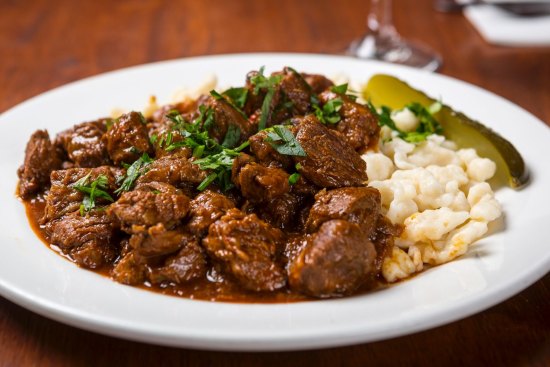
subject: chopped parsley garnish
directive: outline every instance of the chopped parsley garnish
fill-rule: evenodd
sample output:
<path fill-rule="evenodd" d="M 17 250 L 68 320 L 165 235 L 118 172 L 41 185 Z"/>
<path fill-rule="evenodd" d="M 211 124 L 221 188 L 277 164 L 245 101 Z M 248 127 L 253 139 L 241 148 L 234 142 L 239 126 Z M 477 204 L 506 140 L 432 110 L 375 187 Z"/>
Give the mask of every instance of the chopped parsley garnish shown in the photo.
<path fill-rule="evenodd" d="M 81 205 L 80 206 L 80 215 L 83 216 L 91 210 L 96 207 L 96 198 L 103 198 L 111 202 L 114 201 L 110 194 L 106 191 L 108 183 L 108 178 L 104 175 L 99 175 L 96 179 L 91 182 L 89 182 L 91 171 L 86 175 L 73 184 L 73 188 L 85 194 Z"/>
<path fill-rule="evenodd" d="M 248 118 L 242 109 L 235 104 L 234 103 L 230 98 L 226 98 L 215 90 L 211 90 L 209 94 L 217 100 L 222 100 L 229 104 L 230 106 L 238 112 L 246 119 L 248 119 Z"/>
<path fill-rule="evenodd" d="M 342 98 L 335 98 L 328 101 L 322 108 L 317 104 L 313 103 L 312 105 L 316 116 L 319 121 L 324 124 L 334 124 L 338 123 L 341 119 L 339 112 L 343 104 Z"/>
<path fill-rule="evenodd" d="M 226 96 L 232 101 L 235 106 L 241 109 L 245 106 L 247 99 L 248 95 L 248 91 L 246 88 L 242 87 L 237 87 L 239 88 L 231 88 L 223 92 L 222 95 Z"/>
<path fill-rule="evenodd" d="M 212 183 L 216 181 L 224 191 L 231 189 L 234 185 L 231 181 L 231 171 L 234 158 L 238 156 L 242 150 L 246 148 L 250 143 L 246 141 L 238 147 L 233 149 L 224 148 L 220 144 L 221 151 L 219 152 L 194 161 L 191 163 L 199 165 L 199 168 L 203 170 L 211 170 L 212 172 L 201 182 L 197 188 L 197 190 L 202 191 L 208 187 Z"/>
<path fill-rule="evenodd" d="M 273 75 L 268 78 L 263 75 L 264 67 L 262 66 L 256 75 L 255 75 L 250 78 L 250 82 L 254 85 L 254 94 L 258 95 L 260 89 L 267 89 L 266 94 L 262 103 L 260 120 L 258 126 L 258 132 L 266 128 L 267 120 L 270 114 L 270 109 L 274 94 L 275 94 L 275 88 L 281 81 L 283 77 L 282 75 Z"/>
<path fill-rule="evenodd" d="M 259 131 L 264 130 L 266 126 L 270 108 L 273 97 L 275 90 L 274 88 L 268 88 L 266 95 L 262 104 L 261 111 L 260 122 L 259 120 L 258 129 Z"/>
<path fill-rule="evenodd" d="M 296 184 L 299 179 L 301 175 L 298 173 L 293 173 L 293 174 L 289 176 L 288 180 L 290 185 L 292 185 Z"/>
<path fill-rule="evenodd" d="M 330 88 L 331 91 L 338 94 L 344 95 L 348 98 L 355 102 L 358 97 L 357 94 L 359 94 L 359 92 L 350 90 L 348 89 L 348 85 L 347 83 L 339 85 L 335 86 L 334 86 Z M 352 93 L 354 94 L 349 94 Z"/>
<path fill-rule="evenodd" d="M 410 103 L 404 107 L 409 110 L 418 118 L 419 124 L 415 131 L 409 132 L 403 131 L 398 128 L 391 117 L 392 110 L 386 106 L 381 106 L 380 113 L 369 101 L 367 104 L 371 111 L 377 116 L 379 126 L 386 126 L 398 133 L 398 137 L 410 143 L 419 143 L 426 140 L 429 135 L 436 134 L 442 134 L 443 130 L 441 126 L 433 116 L 436 113 L 440 110 L 442 106 L 440 102 L 436 102 L 428 107 L 427 108 L 416 102 Z"/>
<path fill-rule="evenodd" d="M 343 84 L 331 87 L 330 90 L 335 93 L 340 94 L 346 94 L 348 88 L 348 84 L 346 83 L 344 84 Z"/>
<path fill-rule="evenodd" d="M 238 126 L 230 124 L 221 145 L 217 140 L 210 137 L 208 130 L 214 123 L 214 111 L 202 104 L 199 108 L 199 117 L 192 122 L 187 122 L 178 111 L 171 111 L 167 116 L 174 124 L 162 142 L 166 151 L 170 151 L 182 147 L 186 147 L 192 149 L 192 155 L 196 160 L 192 161 L 193 164 L 197 164 L 201 170 L 207 170 L 211 171 L 205 180 L 200 183 L 197 189 L 201 191 L 207 188 L 211 183 L 216 182 L 223 190 L 227 190 L 234 186 L 231 181 L 231 169 L 234 158 L 238 156 L 242 150 L 249 145 L 248 141 L 235 148 L 241 138 L 241 131 Z M 172 134 L 176 132 L 184 139 L 177 141 L 173 141 Z M 211 94 L 215 99 L 226 98 L 212 90 Z"/>
<path fill-rule="evenodd" d="M 116 120 L 112 118 L 108 118 L 103 121 L 105 121 L 105 125 L 108 132 L 112 127 L 116 121 Z"/>
<path fill-rule="evenodd" d="M 143 155 L 131 165 L 125 165 L 127 170 L 126 175 L 122 181 L 121 185 L 119 187 L 114 193 L 119 194 L 124 191 L 129 191 L 133 188 L 134 183 L 139 176 L 146 172 L 148 166 L 153 160 L 147 153 L 143 153 Z"/>
<path fill-rule="evenodd" d="M 140 112 L 138 112 L 138 114 L 140 118 L 141 123 L 145 125 L 147 124 L 147 121 L 143 114 Z"/>
<path fill-rule="evenodd" d="M 235 146 L 236 146 L 240 139 L 241 134 L 241 130 L 235 125 L 229 125 L 224 140 L 221 145 L 226 148 L 231 148 Z"/>
<path fill-rule="evenodd" d="M 167 115 L 167 116 L 174 124 L 171 129 L 159 144 L 167 151 L 172 151 L 178 148 L 187 147 L 193 150 L 195 156 L 200 153 L 201 156 L 203 153 L 208 154 L 218 145 L 217 141 L 209 137 L 208 130 L 214 123 L 213 110 L 202 105 L 199 108 L 199 117 L 191 123 L 188 122 L 176 111 Z M 184 140 L 173 142 L 173 132 L 177 132 Z"/>
<path fill-rule="evenodd" d="M 275 150 L 281 154 L 285 155 L 298 156 L 306 156 L 306 154 L 302 147 L 289 129 L 282 125 L 274 125 L 268 129 L 266 140 Z"/>
<path fill-rule="evenodd" d="M 253 75 L 250 79 L 251 84 L 254 85 L 254 94 L 257 95 L 261 89 L 266 89 L 273 88 L 281 82 L 283 75 L 273 75 L 266 77 L 263 73 L 266 67 L 262 66 L 259 70 L 257 74 Z"/>

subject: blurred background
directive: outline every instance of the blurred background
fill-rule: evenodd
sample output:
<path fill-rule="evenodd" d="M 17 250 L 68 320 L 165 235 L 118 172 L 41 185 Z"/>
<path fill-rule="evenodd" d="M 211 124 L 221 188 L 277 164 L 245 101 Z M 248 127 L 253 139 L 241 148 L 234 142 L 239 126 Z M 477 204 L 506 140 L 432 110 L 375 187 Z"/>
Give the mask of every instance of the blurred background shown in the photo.
<path fill-rule="evenodd" d="M 74 1 L 70 0 L 0 0 L 0 113 L 33 96 L 55 87 L 89 76 L 130 66 L 163 60 L 204 55 L 250 52 L 287 52 L 345 54 L 351 43 L 366 34 L 370 0 L 276 0 L 211 0 L 207 1 L 189 0 L 117 0 Z M 0 297 L 0 366 L 46 365 L 146 365 L 169 364 L 247 366 L 314 365 L 318 366 L 413 365 L 479 365 L 495 366 L 528 365 L 550 366 L 550 275 L 508 301 L 484 312 L 454 323 L 410 336 L 365 345 L 306 352 L 257 354 L 251 353 L 215 353 L 159 347 L 115 339 L 83 331 L 42 318 Z M 444 0 L 394 0 L 390 9 L 395 30 L 402 38 L 438 55 L 442 62 L 437 72 L 469 82 L 509 99 L 547 123 L 550 119 L 550 44 L 545 31 L 550 24 L 548 13 L 528 11 L 523 13 L 474 1 L 471 6 Z"/>
<path fill-rule="evenodd" d="M 4 76 L 0 93 L 0 112 L 42 91 L 88 76 L 124 67 L 162 60 L 210 54 L 273 51 L 337 54 L 345 52 L 351 42 L 365 33 L 370 0 L 306 0 L 302 1 L 284 0 L 193 1 L 129 0 L 111 1 L 31 0 L 27 1 L 1 0 L 0 5 L 0 73 Z M 445 0 L 394 0 L 392 8 L 395 27 L 402 37 L 428 46 L 442 56 L 443 64 L 439 72 L 459 78 L 495 92 L 519 104 L 544 120 L 550 120 L 542 106 L 550 104 L 550 47 L 508 47 L 488 44 L 458 8 L 444 8 L 455 11 L 448 13 L 436 11 L 438 2 L 449 3 Z M 537 89 L 544 93 L 532 93 Z"/>

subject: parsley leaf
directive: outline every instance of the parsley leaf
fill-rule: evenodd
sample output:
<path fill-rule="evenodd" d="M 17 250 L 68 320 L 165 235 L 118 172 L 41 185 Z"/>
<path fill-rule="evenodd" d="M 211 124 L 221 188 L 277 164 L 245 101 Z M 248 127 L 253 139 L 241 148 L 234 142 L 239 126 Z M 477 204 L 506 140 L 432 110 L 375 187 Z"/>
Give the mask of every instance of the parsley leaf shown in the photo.
<path fill-rule="evenodd" d="M 148 165 L 153 161 L 147 153 L 143 153 L 143 155 L 131 165 L 127 166 L 127 170 L 126 175 L 122 182 L 120 186 L 114 193 L 119 194 L 124 191 L 130 191 L 135 181 L 141 174 L 145 173 Z"/>
<path fill-rule="evenodd" d="M 300 156 L 306 156 L 306 154 L 302 147 L 289 129 L 282 125 L 275 125 L 268 129 L 267 136 L 265 140 L 278 152 L 283 155 Z"/>
<path fill-rule="evenodd" d="M 345 96 L 353 101 L 356 101 L 358 97 L 359 92 L 350 90 L 348 88 L 348 83 L 347 83 L 331 87 L 330 90 L 335 93 L 342 95 L 346 95 Z"/>
<path fill-rule="evenodd" d="M 96 179 L 89 183 L 89 179 L 91 174 L 91 170 L 87 175 L 83 177 L 73 184 L 73 188 L 85 194 L 81 205 L 80 206 L 80 212 L 81 216 L 85 216 L 83 215 L 96 207 L 96 198 L 103 198 L 111 202 L 114 201 L 110 194 L 106 191 L 108 183 L 108 178 L 104 175 L 99 175 Z"/>
<path fill-rule="evenodd" d="M 108 118 L 104 120 L 107 131 L 109 131 L 112 127 L 115 124 L 116 120 L 112 118 Z"/>
<path fill-rule="evenodd" d="M 410 132 L 406 132 L 399 129 L 391 117 L 392 110 L 386 106 L 381 107 L 380 112 L 369 102 L 366 104 L 378 119 L 378 124 L 381 126 L 386 126 L 398 133 L 398 137 L 408 142 L 416 144 L 426 140 L 429 135 L 436 134 L 442 134 L 443 130 L 441 126 L 433 116 L 436 113 L 441 109 L 441 102 L 436 102 L 427 108 L 416 102 L 410 103 L 404 107 L 408 109 L 419 119 L 419 125 L 415 131 Z"/>
<path fill-rule="evenodd" d="M 269 88 L 264 99 L 263 103 L 262 103 L 260 120 L 258 126 L 258 130 L 260 131 L 264 129 L 265 129 L 270 110 L 270 108 L 273 97 L 275 90 L 274 88 Z"/>
<path fill-rule="evenodd" d="M 441 108 L 441 102 L 436 102 L 427 108 L 426 108 L 419 103 L 414 102 L 407 105 L 406 104 L 406 108 L 410 110 L 419 120 L 420 122 L 419 126 L 416 131 L 418 133 L 427 133 L 427 135 L 434 134 L 441 134 L 443 130 L 441 126 L 433 116 L 434 113 L 438 112 Z"/>
<path fill-rule="evenodd" d="M 348 88 L 348 84 L 347 83 L 331 87 L 330 90 L 335 93 L 340 94 L 346 94 Z"/>
<path fill-rule="evenodd" d="M 171 131 L 177 132 L 183 139 L 172 143 L 166 146 L 165 150 L 170 151 L 182 147 L 187 147 L 193 150 L 193 157 L 198 158 L 191 163 L 198 165 L 201 170 L 210 170 L 209 175 L 198 185 L 197 189 L 201 191 L 207 188 L 211 183 L 216 182 L 224 191 L 229 189 L 234 186 L 231 181 L 231 170 L 234 158 L 238 156 L 249 144 L 248 140 L 238 147 L 233 148 L 239 141 L 241 137 L 241 132 L 238 126 L 230 124 L 223 141 L 221 144 L 216 140 L 209 136 L 208 130 L 214 122 L 214 117 L 213 110 L 203 105 L 199 107 L 199 117 L 192 122 L 185 121 L 181 115 L 176 111 L 166 116 L 174 123 Z M 215 91 L 211 91 L 211 95 L 215 98 L 219 99 L 224 97 Z"/>
<path fill-rule="evenodd" d="M 239 141 L 241 134 L 241 130 L 235 125 L 229 125 L 228 128 L 227 132 L 221 145 L 227 148 L 231 148 L 235 146 Z"/>
<path fill-rule="evenodd" d="M 245 106 L 247 99 L 248 95 L 248 91 L 247 89 L 243 87 L 238 87 L 240 88 L 231 88 L 223 92 L 222 95 L 227 96 L 233 103 L 233 104 L 241 109 Z"/>
<path fill-rule="evenodd" d="M 209 137 L 207 130 L 214 124 L 213 110 L 202 105 L 199 108 L 199 117 L 192 123 L 186 122 L 179 113 L 166 115 L 174 122 L 174 125 L 166 137 L 165 144 L 165 151 L 172 151 L 178 148 L 185 147 L 193 149 L 194 156 L 201 155 L 204 153 L 210 154 L 214 149 L 216 153 L 219 150 L 217 141 Z M 172 131 L 177 132 L 184 139 L 173 143 L 171 137 Z"/>
<path fill-rule="evenodd" d="M 298 172 L 295 172 L 289 176 L 288 181 L 290 185 L 293 185 L 297 183 L 301 176 L 302 175 Z M 296 171 L 298 171 L 302 169 L 302 165 L 299 163 L 298 162 L 295 166 Z"/>
<path fill-rule="evenodd" d="M 241 108 L 234 104 L 233 100 L 226 98 L 220 94 L 216 91 L 215 90 L 211 90 L 209 94 L 217 100 L 222 100 L 229 104 L 230 106 L 238 112 L 246 119 L 249 119 Z"/>
<path fill-rule="evenodd" d="M 219 152 L 194 161 L 191 163 L 199 165 L 199 168 L 203 170 L 211 170 L 212 172 L 201 182 L 197 188 L 200 192 L 206 189 L 215 180 L 224 191 L 231 189 L 234 185 L 231 181 L 231 171 L 234 158 L 238 156 L 242 150 L 246 148 L 250 143 L 246 141 L 238 147 L 233 149 L 224 148 Z"/>
<path fill-rule="evenodd" d="M 343 104 L 342 98 L 335 98 L 328 101 L 322 108 L 317 104 L 312 104 L 315 114 L 317 118 L 321 123 L 325 124 L 334 124 L 338 123 L 341 119 L 339 112 Z"/>
<path fill-rule="evenodd" d="M 258 126 L 259 131 L 265 129 L 269 115 L 270 115 L 270 109 L 274 94 L 275 94 L 275 87 L 279 84 L 283 77 L 282 75 L 273 75 L 268 78 L 263 75 L 264 67 L 262 66 L 257 74 L 253 75 L 250 79 L 251 84 L 254 85 L 254 94 L 258 95 L 260 89 L 267 89 L 267 91 L 262 104 L 260 120 Z"/>
<path fill-rule="evenodd" d="M 292 185 L 296 184 L 299 179 L 301 175 L 300 174 L 296 172 L 289 176 L 288 181 L 290 185 Z"/>
<path fill-rule="evenodd" d="M 272 75 L 267 77 L 263 74 L 266 67 L 262 66 L 259 70 L 257 74 L 253 75 L 250 79 L 251 84 L 255 86 L 253 92 L 256 96 L 261 89 L 267 88 L 268 89 L 273 88 L 282 81 L 283 75 Z"/>

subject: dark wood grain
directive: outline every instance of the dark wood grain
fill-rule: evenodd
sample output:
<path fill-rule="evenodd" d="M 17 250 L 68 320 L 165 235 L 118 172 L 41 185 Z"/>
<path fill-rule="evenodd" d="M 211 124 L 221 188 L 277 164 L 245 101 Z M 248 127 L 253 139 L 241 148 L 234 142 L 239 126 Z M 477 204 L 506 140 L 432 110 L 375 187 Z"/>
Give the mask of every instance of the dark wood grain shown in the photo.
<path fill-rule="evenodd" d="M 0 111 L 4 111 L 32 96 L 74 80 L 123 67 L 161 60 L 208 54 L 266 51 L 341 53 L 350 41 L 364 31 L 366 1 L 290 0 L 202 1 L 53 1 L 39 0 L 26 1 L 2 0 L 0 6 Z M 548 275 L 522 293 L 486 311 L 460 321 L 428 331 L 386 341 L 342 348 L 286 353 L 224 353 L 168 348 L 115 339 L 69 327 L 34 314 L 0 297 L 0 366 L 144 365 L 295 366 L 392 366 L 396 365 L 507 366 L 550 366 L 550 277 Z M 440 52 L 445 60 L 440 72 L 472 83 L 505 97 L 529 111 L 544 121 L 550 121 L 550 48 L 509 48 L 487 45 L 461 14 L 444 14 L 433 11 L 431 0 L 396 0 L 394 17 L 397 28 L 407 38 L 423 42 Z"/>

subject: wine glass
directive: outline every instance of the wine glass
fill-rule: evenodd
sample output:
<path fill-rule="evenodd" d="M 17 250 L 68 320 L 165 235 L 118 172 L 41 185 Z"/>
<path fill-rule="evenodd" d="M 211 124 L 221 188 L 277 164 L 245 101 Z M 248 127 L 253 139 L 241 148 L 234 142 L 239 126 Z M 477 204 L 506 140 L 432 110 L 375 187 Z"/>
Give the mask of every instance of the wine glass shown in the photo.
<path fill-rule="evenodd" d="M 370 0 L 370 10 L 367 16 L 367 32 L 363 37 L 353 41 L 348 49 L 347 54 L 355 57 L 373 59 L 420 68 L 432 71 L 438 70 L 442 63 L 442 59 L 437 53 L 425 46 L 407 41 L 401 38 L 393 25 L 392 16 L 392 4 L 391 0 Z"/>

